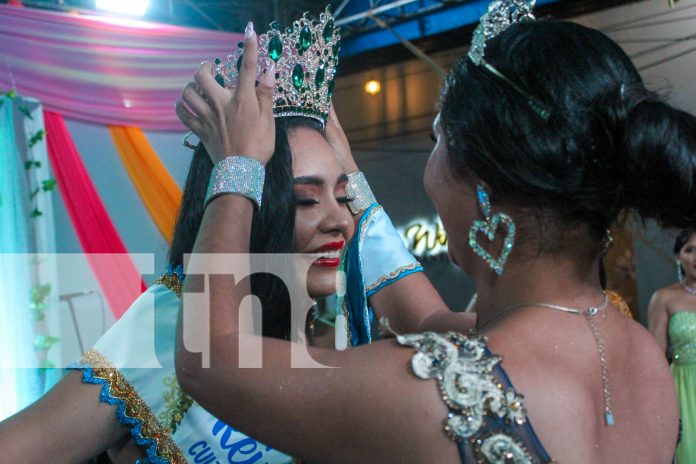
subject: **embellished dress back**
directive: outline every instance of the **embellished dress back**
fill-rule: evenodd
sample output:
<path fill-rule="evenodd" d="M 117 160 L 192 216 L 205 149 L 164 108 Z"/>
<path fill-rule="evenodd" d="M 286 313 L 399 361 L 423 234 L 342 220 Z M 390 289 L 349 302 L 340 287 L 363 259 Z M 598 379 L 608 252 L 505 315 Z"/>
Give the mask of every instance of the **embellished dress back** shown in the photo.
<path fill-rule="evenodd" d="M 417 352 L 412 358 L 411 367 L 416 376 L 425 380 L 433 379 L 437 380 L 442 397 L 449 410 L 444 426 L 445 431 L 450 438 L 457 442 L 462 463 L 496 464 L 501 463 L 530 464 L 553 463 L 534 431 L 527 417 L 523 396 L 515 390 L 501 364 L 502 358 L 491 353 L 482 337 L 451 332 L 439 333 L 426 332 L 422 334 L 397 335 L 397 340 L 400 344 L 413 346 Z"/>

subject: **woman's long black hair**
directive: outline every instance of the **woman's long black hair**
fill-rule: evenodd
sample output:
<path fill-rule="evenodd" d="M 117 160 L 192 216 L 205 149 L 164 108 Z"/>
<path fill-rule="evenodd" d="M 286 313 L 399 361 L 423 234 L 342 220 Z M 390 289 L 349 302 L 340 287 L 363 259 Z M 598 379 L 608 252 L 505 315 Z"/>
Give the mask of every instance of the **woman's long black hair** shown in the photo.
<path fill-rule="evenodd" d="M 545 249 L 593 258 L 601 252 L 606 231 L 621 211 L 631 210 L 646 218 L 655 219 L 664 226 L 681 228 L 696 226 L 696 118 L 667 104 L 647 89 L 628 56 L 617 44 L 600 32 L 574 23 L 552 20 L 518 22 L 486 44 L 486 61 L 552 111 L 548 121 L 537 115 L 518 91 L 485 68 L 476 66 L 465 57 L 451 70 L 441 95 L 441 118 L 446 138 L 449 161 L 453 172 L 463 178 L 472 172 L 490 186 L 492 202 L 532 212 L 541 226 L 541 242 Z"/>
<path fill-rule="evenodd" d="M 252 221 L 250 249 L 250 253 L 291 253 L 295 251 L 294 231 L 295 215 L 295 203 L 293 191 L 292 156 L 287 134 L 298 127 L 307 127 L 321 132 L 321 126 L 317 120 L 302 117 L 276 118 L 275 152 L 266 167 L 266 174 L 261 208 L 255 211 Z M 170 266 L 182 265 L 184 255 L 191 252 L 203 218 L 205 198 L 213 164 L 203 144 L 199 144 L 194 153 L 185 184 L 182 201 L 174 230 L 173 240 L 169 251 L 168 260 Z M 288 290 L 280 279 L 270 274 L 253 274 L 251 278 L 251 292 L 260 298 L 263 304 L 263 335 L 283 339 L 289 339 L 291 315 Z"/>

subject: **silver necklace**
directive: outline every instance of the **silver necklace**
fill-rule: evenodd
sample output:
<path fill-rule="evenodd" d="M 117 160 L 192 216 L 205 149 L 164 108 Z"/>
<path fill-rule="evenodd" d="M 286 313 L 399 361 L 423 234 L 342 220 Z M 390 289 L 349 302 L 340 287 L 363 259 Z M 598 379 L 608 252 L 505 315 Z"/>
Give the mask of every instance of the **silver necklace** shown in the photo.
<path fill-rule="evenodd" d="M 696 296 L 696 289 L 687 286 L 685 282 L 682 282 L 682 285 L 685 291 L 690 294 Z"/>
<path fill-rule="evenodd" d="M 605 290 L 603 302 L 600 305 L 591 307 L 584 310 L 580 309 L 557 305 L 537 302 L 516 304 L 505 308 L 496 315 L 477 328 L 478 332 L 479 330 L 508 312 L 525 307 L 541 307 L 560 311 L 572 314 L 585 316 L 589 326 L 595 339 L 600 360 L 602 378 L 605 422 L 609 427 L 615 424 L 611 403 L 611 396 L 609 387 L 608 370 L 608 366 L 605 347 L 594 316 L 601 311 L 607 308 L 609 303 L 607 294 Z"/>

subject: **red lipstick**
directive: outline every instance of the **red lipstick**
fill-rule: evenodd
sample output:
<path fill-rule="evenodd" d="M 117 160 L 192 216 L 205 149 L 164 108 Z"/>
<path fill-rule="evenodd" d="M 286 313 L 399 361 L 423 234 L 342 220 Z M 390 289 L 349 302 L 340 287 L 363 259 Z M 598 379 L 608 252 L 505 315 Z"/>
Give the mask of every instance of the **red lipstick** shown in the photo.
<path fill-rule="evenodd" d="M 341 240 L 327 243 L 309 253 L 316 254 L 324 253 L 328 256 L 321 256 L 314 260 L 312 264 L 317 266 L 333 268 L 340 266 L 340 250 L 344 247 L 345 242 Z"/>

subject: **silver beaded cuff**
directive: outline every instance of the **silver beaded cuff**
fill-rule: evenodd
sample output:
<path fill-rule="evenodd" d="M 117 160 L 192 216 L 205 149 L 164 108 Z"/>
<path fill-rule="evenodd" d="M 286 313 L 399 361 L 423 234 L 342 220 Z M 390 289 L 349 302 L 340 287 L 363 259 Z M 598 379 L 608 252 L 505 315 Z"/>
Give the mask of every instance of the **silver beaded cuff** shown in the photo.
<path fill-rule="evenodd" d="M 265 168 L 260 162 L 252 158 L 241 156 L 229 156 L 218 162 L 213 168 L 209 184 L 205 201 L 205 206 L 214 198 L 223 194 L 234 194 L 243 196 L 251 200 L 260 208 L 261 204 L 265 175 Z"/>
<path fill-rule="evenodd" d="M 371 190 L 363 173 L 361 172 L 355 172 L 347 175 L 348 179 L 346 187 L 346 194 L 353 200 L 347 204 L 353 215 L 359 214 L 366 210 L 376 202 L 375 196 Z"/>

